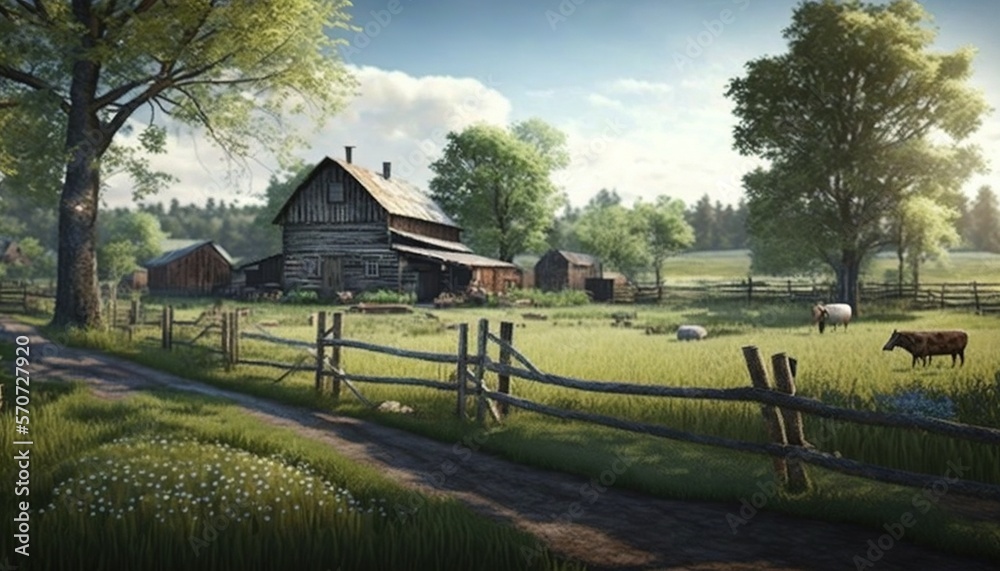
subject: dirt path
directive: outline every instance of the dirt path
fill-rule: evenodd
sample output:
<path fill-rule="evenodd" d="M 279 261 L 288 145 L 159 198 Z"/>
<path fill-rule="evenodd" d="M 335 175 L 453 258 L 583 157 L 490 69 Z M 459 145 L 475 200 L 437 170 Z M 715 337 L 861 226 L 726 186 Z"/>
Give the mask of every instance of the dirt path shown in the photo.
<path fill-rule="evenodd" d="M 38 379 L 69 378 L 82 380 L 103 398 L 120 398 L 147 388 L 164 387 L 230 399 L 264 422 L 293 429 L 304 436 L 323 441 L 348 458 L 374 467 L 403 484 L 428 493 L 443 493 L 456 497 L 478 511 L 531 532 L 554 551 L 599 569 L 744 570 L 845 570 L 858 568 L 855 556 L 866 557 L 870 540 L 878 541 L 880 532 L 855 526 L 829 523 L 759 511 L 734 533 L 726 516 L 739 513 L 740 505 L 665 500 L 611 487 L 599 492 L 583 477 L 531 468 L 470 450 L 460 444 L 436 442 L 410 433 L 346 417 L 287 406 L 193 382 L 101 354 L 49 344 L 30 327 L 0 315 L 0 336 L 10 339 L 17 335 L 30 335 L 33 348 L 33 377 Z M 1000 564 L 952 557 L 917 546 L 898 542 L 869 568 L 879 570 L 997 570 Z M 620 464 L 609 466 L 608 477 L 623 468 Z"/>

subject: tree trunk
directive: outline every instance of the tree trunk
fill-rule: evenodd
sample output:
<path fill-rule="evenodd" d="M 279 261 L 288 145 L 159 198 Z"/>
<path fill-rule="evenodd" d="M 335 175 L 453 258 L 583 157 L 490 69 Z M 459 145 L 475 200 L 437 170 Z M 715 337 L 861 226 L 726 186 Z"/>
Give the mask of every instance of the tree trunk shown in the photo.
<path fill-rule="evenodd" d="M 859 303 L 858 281 L 860 273 L 861 257 L 857 251 L 851 250 L 842 250 L 841 266 L 838 270 L 838 294 L 840 298 L 838 301 L 851 305 L 853 315 L 858 316 L 860 308 Z"/>
<path fill-rule="evenodd" d="M 654 269 L 655 273 L 655 277 L 657 289 L 657 301 L 662 302 L 663 293 L 662 276 L 661 277 L 662 271 L 662 263 L 656 263 Z"/>
<path fill-rule="evenodd" d="M 86 58 L 85 51 L 94 45 L 94 41 L 85 30 L 81 38 L 82 46 L 72 69 L 72 83 L 70 89 L 70 106 L 67 123 L 66 148 L 69 158 L 59 206 L 59 241 L 56 302 L 52 325 L 99 328 L 101 320 L 96 261 L 96 222 L 98 209 L 99 177 L 99 160 L 107 145 L 98 117 L 92 109 L 97 87 L 100 69 L 98 65 Z M 76 0 L 73 4 L 74 16 L 82 24 L 90 21 L 90 2 Z"/>

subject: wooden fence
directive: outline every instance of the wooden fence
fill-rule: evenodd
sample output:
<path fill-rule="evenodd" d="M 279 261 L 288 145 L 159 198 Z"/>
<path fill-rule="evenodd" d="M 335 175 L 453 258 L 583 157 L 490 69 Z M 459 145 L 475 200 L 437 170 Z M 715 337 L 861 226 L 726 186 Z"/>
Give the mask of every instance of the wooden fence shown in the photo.
<path fill-rule="evenodd" d="M 364 384 L 417 386 L 454 393 L 456 415 L 483 423 L 488 415 L 500 423 L 514 408 L 673 440 L 771 456 L 777 479 L 789 493 L 799 493 L 811 487 L 805 465 L 812 465 L 857 477 L 912 487 L 932 486 L 940 477 L 846 459 L 817 449 L 805 440 L 803 414 L 849 423 L 922 431 L 964 441 L 1000 445 L 1000 429 L 965 424 L 921 416 L 853 410 L 794 395 L 796 361 L 781 352 L 770 357 L 775 382 L 771 381 L 757 347 L 747 346 L 742 349 L 752 386 L 726 389 L 664 386 L 624 382 L 585 380 L 543 372 L 513 345 L 513 323 L 501 322 L 498 336 L 491 332 L 488 320 L 480 319 L 472 347 L 468 324 L 458 324 L 455 352 L 437 353 L 385 346 L 342 337 L 343 314 L 322 312 L 316 315 L 316 338 L 310 342 L 274 336 L 257 326 L 262 332 L 242 331 L 241 312 L 221 312 L 214 321 L 174 321 L 172 307 L 165 307 L 161 318 L 163 347 L 170 348 L 179 344 L 193 345 L 218 328 L 220 345 L 214 352 L 222 354 L 227 368 L 243 365 L 266 366 L 285 370 L 275 383 L 296 371 L 312 372 L 317 393 L 340 398 L 343 387 L 369 407 L 375 407 L 358 386 Z M 759 405 L 770 442 L 762 443 L 688 432 L 660 425 L 538 403 L 511 394 L 511 378 L 593 393 L 754 403 Z M 454 366 L 449 382 L 412 377 L 391 377 L 355 374 L 343 369 L 342 353 L 347 348 Z M 289 363 L 243 358 L 239 344 L 244 338 L 300 348 L 304 353 L 296 363 Z M 949 491 L 964 496 L 1000 501 L 1000 486 L 962 479 L 949 482 Z M 173 339 L 173 325 L 202 325 L 201 333 L 183 343 Z M 492 359 L 490 349 L 496 347 L 499 358 Z M 496 374 L 495 383 L 487 378 L 487 373 Z"/>
<path fill-rule="evenodd" d="M 43 300 L 55 300 L 55 293 L 53 287 L 46 287 L 24 283 L 9 283 L 0 283 L 0 311 L 26 313 L 39 307 L 39 303 Z"/>
<path fill-rule="evenodd" d="M 658 300 L 662 288 L 662 299 L 670 301 L 726 301 L 751 303 L 756 302 L 831 302 L 837 300 L 835 284 L 807 282 L 792 280 L 760 280 L 751 277 L 740 281 L 706 282 L 687 284 L 676 284 L 664 283 L 660 288 L 653 284 L 640 284 L 634 287 L 630 300 L 639 303 L 652 303 Z M 983 283 L 974 282 L 932 283 L 921 284 L 918 288 L 912 284 L 880 283 L 860 282 L 859 287 L 859 297 L 862 303 L 871 302 L 902 301 L 907 302 L 916 309 L 957 309 L 974 311 L 979 314 L 1000 312 L 1000 283 Z"/>

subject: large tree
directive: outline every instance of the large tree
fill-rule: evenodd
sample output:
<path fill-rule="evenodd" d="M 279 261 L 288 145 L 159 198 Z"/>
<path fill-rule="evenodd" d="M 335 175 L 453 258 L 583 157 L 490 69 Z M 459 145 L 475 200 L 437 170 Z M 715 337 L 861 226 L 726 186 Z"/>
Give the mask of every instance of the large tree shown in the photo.
<path fill-rule="evenodd" d="M 857 285 L 862 265 L 871 254 L 891 242 L 885 221 L 904 199 L 932 187 L 955 189 L 981 165 L 976 147 L 962 144 L 979 126 L 988 108 L 981 94 L 967 86 L 974 50 L 966 47 L 947 54 L 929 51 L 935 36 L 928 14 L 914 0 L 895 0 L 886 4 L 826 0 L 802 2 L 794 12 L 791 24 L 784 32 L 789 52 L 747 62 L 745 76 L 730 80 L 726 94 L 734 102 L 738 123 L 734 130 L 735 147 L 742 155 L 755 155 L 771 162 L 767 170 L 759 169 L 743 178 L 748 198 L 748 223 L 755 245 L 765 244 L 774 263 L 783 259 L 774 251 L 786 245 L 790 250 L 783 260 L 794 265 L 818 260 L 836 272 L 839 298 L 857 308 Z"/>
<path fill-rule="evenodd" d="M 449 133 L 443 156 L 430 166 L 435 175 L 430 184 L 432 196 L 465 230 L 466 239 L 473 249 L 482 254 L 495 256 L 504 261 L 511 261 L 515 255 L 536 250 L 544 244 L 545 232 L 550 228 L 561 197 L 550 178 L 552 171 L 566 164 L 562 135 L 536 119 L 513 126 L 510 130 L 483 124 L 474 125 L 458 133 Z"/>
<path fill-rule="evenodd" d="M 104 167 L 130 170 L 138 187 L 162 185 L 164 179 L 151 174 L 141 155 L 113 148 L 160 152 L 165 146 L 164 119 L 202 129 L 234 160 L 260 150 L 283 155 L 296 140 L 295 131 L 279 119 L 294 114 L 307 114 L 317 122 L 341 106 L 352 82 L 334 52 L 337 42 L 328 35 L 333 28 L 347 28 L 346 0 L 288 0 L 284 2 L 188 0 L 74 0 L 67 2 L 0 0 L 0 33 L 5 45 L 0 54 L 0 125 L 10 128 L 0 142 L 0 164 L 4 178 L 20 191 L 58 195 L 59 227 L 58 288 L 53 324 L 90 327 L 100 324 L 95 247 L 101 175 Z M 118 136 L 134 129 L 140 131 L 131 147 Z"/>
<path fill-rule="evenodd" d="M 907 199 L 902 202 L 892 222 L 892 231 L 895 238 L 898 267 L 898 287 L 902 290 L 904 270 L 907 266 L 914 286 L 919 287 L 920 267 L 927 261 L 947 254 L 947 248 L 957 245 L 961 241 L 955 225 L 959 215 L 957 209 L 949 207 L 927 196 L 916 196 Z"/>
<path fill-rule="evenodd" d="M 1000 253 L 1000 211 L 996 195 L 989 186 L 983 186 L 978 189 L 977 195 L 968 212 L 969 238 L 973 247 L 979 250 L 991 252 Z"/>
<path fill-rule="evenodd" d="M 583 251 L 596 256 L 601 261 L 603 268 L 617 270 L 635 281 L 640 272 L 649 267 L 651 259 L 647 241 L 648 237 L 646 222 L 633 210 L 622 205 L 617 193 L 602 191 L 592 198 L 584 208 L 576 225 L 577 236 Z"/>

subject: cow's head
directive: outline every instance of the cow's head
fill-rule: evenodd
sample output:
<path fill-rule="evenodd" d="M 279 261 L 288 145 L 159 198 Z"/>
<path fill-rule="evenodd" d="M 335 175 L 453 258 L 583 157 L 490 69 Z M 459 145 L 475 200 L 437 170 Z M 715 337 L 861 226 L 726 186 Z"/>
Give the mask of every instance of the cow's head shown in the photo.
<path fill-rule="evenodd" d="M 890 338 L 883 348 L 884 351 L 890 351 L 894 349 L 898 344 L 900 337 L 900 335 L 898 331 L 894 329 Z"/>

